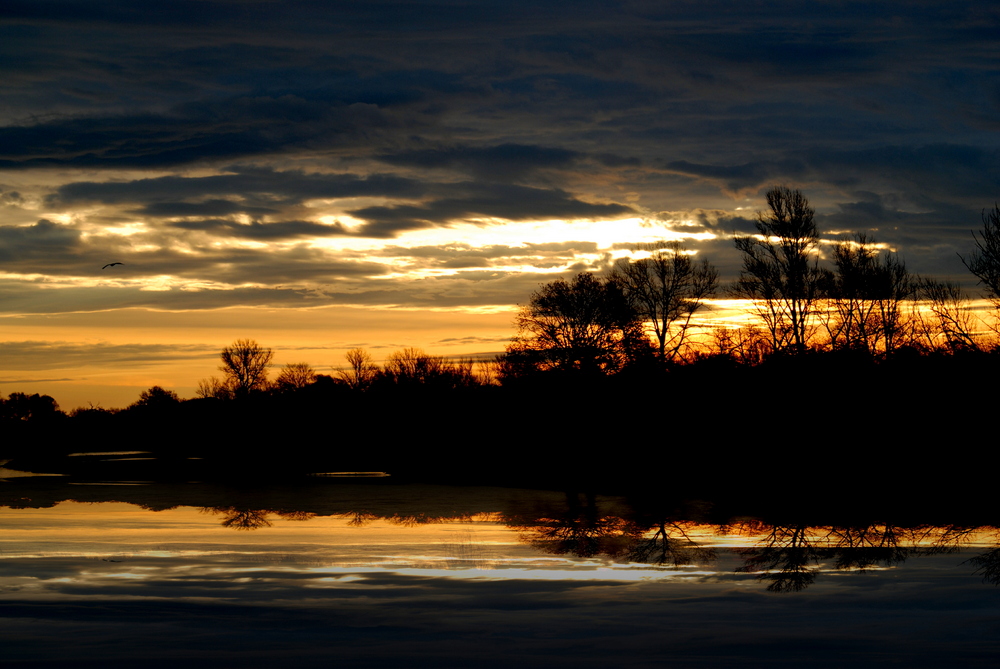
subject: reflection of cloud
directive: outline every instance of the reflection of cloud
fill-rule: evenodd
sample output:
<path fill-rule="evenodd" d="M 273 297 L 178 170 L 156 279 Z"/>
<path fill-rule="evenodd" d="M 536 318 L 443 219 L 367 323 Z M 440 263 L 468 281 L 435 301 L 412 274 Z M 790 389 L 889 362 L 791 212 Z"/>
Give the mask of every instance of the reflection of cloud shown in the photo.
<path fill-rule="evenodd" d="M 676 662 L 722 667 L 761 662 L 814 663 L 817 643 L 833 665 L 879 666 L 864 659 L 888 653 L 910 667 L 945 661 L 968 662 L 993 651 L 992 642 L 966 643 L 967 629 L 941 625 L 938 606 L 948 606 L 956 622 L 975 619 L 974 606 L 989 609 L 990 591 L 969 578 L 963 584 L 894 579 L 895 588 L 873 588 L 874 575 L 855 577 L 858 587 L 796 597 L 773 597 L 743 587 L 747 580 L 727 580 L 718 583 L 506 578 L 494 569 L 477 578 L 455 578 L 418 571 L 302 569 L 283 561 L 280 568 L 229 558 L 194 559 L 184 564 L 135 556 L 117 564 L 68 558 L 2 561 L 0 576 L 6 584 L 19 584 L 20 590 L 4 593 L 3 615 L 12 639 L 5 648 L 5 661 L 67 660 L 172 658 L 180 652 L 189 664 L 214 663 L 223 655 L 251 661 L 277 651 L 300 662 L 327 659 L 332 643 L 340 661 L 378 667 L 400 666 L 418 657 L 430 665 L 550 666 L 553 653 L 574 666 L 632 666 Z M 80 638 L 78 644 L 51 643 L 57 638 Z M 128 646 L 112 641 L 129 638 Z"/>
<path fill-rule="evenodd" d="M 349 516 L 317 516 L 304 523 L 287 521 L 296 514 L 276 515 L 251 537 L 219 526 L 220 517 L 178 507 L 152 512 L 129 505 L 66 503 L 51 508 L 0 509 L 5 530 L 4 560 L 0 560 L 0 616 L 5 629 L 4 665 L 178 662 L 201 667 L 238 660 L 241 666 L 262 666 L 294 660 L 295 666 L 328 665 L 331 653 L 350 666 L 395 667 L 419 663 L 430 666 L 553 666 L 553 656 L 571 666 L 668 666 L 815 665 L 818 646 L 831 666 L 883 667 L 886 653 L 903 666 L 988 665 L 996 654 L 996 638 L 976 631 L 990 624 L 996 592 L 982 585 L 962 553 L 923 555 L 886 572 L 842 572 L 838 578 L 826 577 L 800 595 L 770 596 L 751 575 L 731 573 L 741 562 L 733 552 L 721 548 L 718 571 L 702 568 L 653 569 L 647 565 L 539 554 L 512 540 L 513 531 L 489 519 L 408 526 L 381 521 L 351 528 Z M 527 507 L 560 499 L 544 493 L 525 497 L 492 489 L 473 493 L 474 503 L 456 493 L 404 486 L 385 495 L 361 495 L 385 516 L 408 502 L 450 509 L 493 504 L 507 493 Z M 290 499 L 281 491 L 228 494 L 201 491 L 229 506 L 239 499 Z M 309 492 L 307 502 L 351 508 L 338 493 L 322 501 Z M 476 546 L 488 550 L 488 569 L 483 569 Z M 712 535 L 715 542 L 745 545 L 745 541 Z M 817 528 L 815 537 L 829 541 L 829 528 Z M 218 509 L 227 515 L 246 509 L 238 505 Z M 987 542 L 993 533 L 984 533 L 970 543 Z M 170 503 L 154 494 L 159 508 Z"/>

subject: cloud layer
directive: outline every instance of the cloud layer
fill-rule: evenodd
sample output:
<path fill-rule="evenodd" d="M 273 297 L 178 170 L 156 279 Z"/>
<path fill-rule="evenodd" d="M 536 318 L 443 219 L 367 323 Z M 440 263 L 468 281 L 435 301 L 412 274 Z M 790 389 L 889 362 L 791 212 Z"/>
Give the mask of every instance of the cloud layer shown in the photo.
<path fill-rule="evenodd" d="M 956 255 L 968 251 L 980 211 L 1000 197 L 1000 89 L 995 82 L 997 8 L 985 3 L 736 3 L 558 2 L 174 3 L 141 11 L 105 1 L 8 3 L 0 22 L 0 56 L 6 64 L 0 99 L 0 311 L 10 314 L 137 306 L 165 309 L 201 309 L 251 304 L 297 307 L 319 299 L 335 304 L 467 307 L 514 305 L 551 274 L 602 269 L 632 244 L 679 235 L 732 278 L 739 263 L 728 237 L 763 207 L 762 191 L 776 182 L 801 188 L 817 209 L 820 227 L 832 236 L 859 229 L 898 250 L 914 271 L 973 283 Z M 563 251 L 534 252 L 546 244 L 567 243 Z M 568 222 L 541 232 L 543 221 Z"/>

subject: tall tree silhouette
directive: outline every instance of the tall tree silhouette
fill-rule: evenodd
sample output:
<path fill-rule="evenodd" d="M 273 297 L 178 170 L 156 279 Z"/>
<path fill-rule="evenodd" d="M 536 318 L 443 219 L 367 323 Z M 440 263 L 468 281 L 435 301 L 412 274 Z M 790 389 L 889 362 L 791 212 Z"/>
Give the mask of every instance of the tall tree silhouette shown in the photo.
<path fill-rule="evenodd" d="M 880 253 L 877 244 L 862 233 L 858 233 L 853 240 L 843 240 L 833 247 L 836 272 L 823 271 L 823 290 L 830 308 L 822 317 L 833 349 L 858 349 L 873 352 L 881 350 L 889 354 L 900 345 L 904 332 L 904 302 L 915 296 L 917 283 L 902 261 L 893 253 Z"/>
<path fill-rule="evenodd" d="M 620 286 L 613 281 L 605 282 L 589 273 L 581 273 L 570 282 L 560 279 L 541 286 L 531 297 L 528 305 L 521 308 L 516 320 L 518 333 L 508 348 L 507 361 L 526 364 L 538 369 L 576 370 L 586 372 L 613 372 L 619 370 L 644 348 L 648 351 L 649 343 L 643 331 L 641 318 L 626 298 Z"/>
<path fill-rule="evenodd" d="M 381 370 L 373 361 L 372 357 L 365 349 L 355 348 L 348 351 L 345 356 L 350 366 L 350 370 L 337 370 L 337 376 L 355 390 L 364 390 L 368 388 Z"/>
<path fill-rule="evenodd" d="M 978 332 L 981 323 L 971 310 L 969 301 L 960 285 L 949 281 L 938 281 L 931 279 L 923 279 L 919 284 L 919 296 L 926 302 L 935 322 L 929 323 L 926 318 L 921 321 L 927 345 L 932 348 L 938 347 L 942 338 L 945 349 L 952 351 L 979 351 Z"/>
<path fill-rule="evenodd" d="M 253 339 L 238 339 L 230 346 L 224 348 L 220 355 L 223 364 L 218 368 L 226 375 L 236 397 L 243 397 L 248 395 L 251 391 L 265 389 L 267 382 L 267 369 L 273 357 L 273 351 L 269 348 L 263 348 Z"/>
<path fill-rule="evenodd" d="M 979 234 L 973 233 L 976 248 L 968 258 L 960 256 L 963 263 L 986 286 L 989 296 L 996 307 L 1000 309 L 1000 206 L 995 205 L 993 210 L 988 212 L 984 210 L 982 214 L 983 227 Z"/>
<path fill-rule="evenodd" d="M 714 294 L 718 285 L 718 271 L 706 260 L 696 264 L 679 243 L 658 243 L 639 250 L 652 251 L 649 257 L 631 261 L 623 258 L 613 268 L 609 279 L 618 284 L 634 308 L 653 330 L 661 359 L 674 358 L 684 345 L 693 314 L 704 305 L 704 299 Z"/>
<path fill-rule="evenodd" d="M 770 212 L 759 212 L 755 224 L 757 235 L 735 237 L 735 246 L 743 254 L 743 266 L 739 278 L 730 291 L 734 297 L 754 300 L 757 313 L 766 324 L 774 349 L 790 348 L 803 349 L 807 340 L 807 324 L 817 296 L 819 269 L 809 256 L 818 244 L 818 235 L 814 220 L 814 212 L 802 192 L 776 185 L 765 194 Z"/>

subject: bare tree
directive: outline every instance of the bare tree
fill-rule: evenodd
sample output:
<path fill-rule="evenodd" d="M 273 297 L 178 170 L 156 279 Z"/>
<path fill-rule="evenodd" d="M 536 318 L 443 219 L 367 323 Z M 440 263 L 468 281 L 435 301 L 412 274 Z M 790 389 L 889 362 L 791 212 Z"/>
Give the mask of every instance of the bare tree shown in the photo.
<path fill-rule="evenodd" d="M 374 363 L 370 354 L 362 348 L 355 348 L 348 351 L 345 356 L 350 366 L 350 370 L 337 370 L 337 376 L 349 386 L 356 390 L 363 390 L 370 386 L 380 370 L 378 366 Z"/>
<path fill-rule="evenodd" d="M 610 280 L 617 283 L 634 308 L 653 330 L 661 359 L 675 358 L 685 343 L 693 315 L 704 305 L 704 300 L 716 292 L 718 284 L 718 271 L 706 260 L 696 264 L 680 244 L 675 242 L 650 245 L 643 250 L 653 251 L 650 257 L 632 261 L 623 258 L 616 264 L 609 275 Z"/>
<path fill-rule="evenodd" d="M 386 359 L 384 367 L 379 378 L 398 385 L 418 385 L 439 388 L 445 387 L 450 388 L 467 387 L 479 384 L 472 371 L 473 361 L 469 359 L 453 361 L 441 356 L 431 355 L 418 348 L 410 347 L 390 354 Z"/>
<path fill-rule="evenodd" d="M 769 213 L 759 212 L 755 224 L 757 235 L 735 237 L 736 248 L 743 254 L 743 267 L 739 278 L 730 291 L 734 297 L 752 300 L 770 335 L 773 347 L 779 349 L 790 347 L 803 349 L 808 339 L 808 323 L 818 294 L 819 269 L 809 256 L 818 244 L 818 235 L 814 220 L 814 212 L 802 192 L 777 185 L 766 193 Z"/>
<path fill-rule="evenodd" d="M 796 524 L 770 526 L 767 534 L 761 538 L 758 545 L 747 548 L 739 548 L 735 551 L 743 557 L 744 565 L 736 569 L 737 572 L 756 573 L 758 580 L 771 581 L 766 590 L 773 592 L 797 592 L 805 589 L 815 581 L 817 570 L 814 566 L 824 556 L 810 536 L 808 527 Z"/>
<path fill-rule="evenodd" d="M 972 233 L 977 248 L 968 258 L 960 256 L 961 260 L 970 271 L 986 286 L 989 296 L 996 306 L 1000 309 L 1000 206 L 995 205 L 993 211 L 982 211 L 983 228 L 977 237 L 976 231 Z"/>
<path fill-rule="evenodd" d="M 715 351 L 740 363 L 752 366 L 761 364 L 772 351 L 771 343 L 759 329 L 754 327 L 729 328 L 720 326 L 712 330 L 713 347 Z"/>
<path fill-rule="evenodd" d="M 292 391 L 307 387 L 316 381 L 316 371 L 307 363 L 301 362 L 299 363 L 289 363 L 284 366 L 275 380 L 274 386 L 280 391 Z"/>
<path fill-rule="evenodd" d="M 978 236 L 974 230 L 973 237 L 977 247 L 968 258 L 959 255 L 963 263 L 979 280 L 986 288 L 987 295 L 994 307 L 994 313 L 993 318 L 989 326 L 995 333 L 1000 334 L 1000 205 L 995 204 L 994 210 L 982 212 L 983 227 Z"/>
<path fill-rule="evenodd" d="M 480 359 L 475 362 L 475 369 L 474 374 L 479 385 L 486 386 L 495 386 L 500 384 L 500 373 L 501 363 L 495 359 Z"/>
<path fill-rule="evenodd" d="M 823 285 L 830 306 L 823 319 L 833 348 L 859 349 L 874 352 L 880 349 L 889 354 L 899 346 L 903 331 L 904 312 L 902 306 L 916 294 L 916 280 L 894 253 L 880 254 L 875 243 L 861 232 L 852 240 L 842 241 L 834 246 L 835 272 L 823 272 Z"/>
<path fill-rule="evenodd" d="M 222 379 L 212 376 L 207 379 L 203 379 L 199 381 L 196 391 L 196 395 L 201 398 L 232 399 L 233 395 L 233 389 L 228 378 Z"/>
<path fill-rule="evenodd" d="M 247 339 L 238 339 L 230 346 L 223 349 L 220 355 L 223 364 L 218 368 L 224 373 L 232 388 L 236 397 L 243 397 L 249 395 L 251 391 L 264 389 L 267 384 L 267 377 L 268 367 L 273 357 L 273 351 L 268 348 L 262 348 L 255 340 Z"/>
<path fill-rule="evenodd" d="M 959 285 L 948 281 L 940 282 L 929 279 L 925 279 L 920 282 L 919 293 L 934 317 L 936 329 L 931 331 L 926 320 L 922 319 L 924 326 L 924 332 L 928 345 L 932 348 L 936 347 L 938 338 L 943 337 L 945 346 L 951 351 L 968 350 L 979 350 L 977 331 L 977 318 L 970 310 L 968 300 Z"/>

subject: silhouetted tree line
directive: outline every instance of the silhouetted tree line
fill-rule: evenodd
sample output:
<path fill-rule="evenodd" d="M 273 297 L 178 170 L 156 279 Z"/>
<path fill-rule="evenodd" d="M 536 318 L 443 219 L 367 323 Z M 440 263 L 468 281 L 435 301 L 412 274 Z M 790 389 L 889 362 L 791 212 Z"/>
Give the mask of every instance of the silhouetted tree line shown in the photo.
<path fill-rule="evenodd" d="M 535 291 L 517 317 L 518 334 L 499 361 L 500 381 L 555 371 L 580 375 L 615 374 L 635 368 L 683 365 L 711 357 L 722 357 L 742 365 L 756 365 L 777 355 L 848 351 L 882 361 L 905 349 L 907 355 L 966 352 L 996 352 L 996 314 L 990 322 L 979 319 L 959 285 L 914 276 L 901 259 L 862 232 L 834 244 L 832 267 L 820 266 L 818 250 L 820 240 L 812 209 L 800 191 L 777 186 L 767 192 L 768 211 L 758 213 L 755 235 L 735 235 L 735 244 L 743 259 L 738 280 L 720 289 L 717 271 L 706 261 L 694 264 L 689 253 L 677 244 L 634 249 L 648 257 L 621 260 L 602 278 L 585 272 L 568 281 L 560 278 Z M 974 237 L 978 249 L 963 261 L 987 288 L 989 297 L 1000 307 L 1000 208 L 984 216 L 984 230 Z M 707 299 L 720 293 L 747 301 L 753 321 L 739 328 L 720 325 L 695 327 L 692 317 L 705 309 Z"/>
<path fill-rule="evenodd" d="M 648 245 L 619 261 L 603 276 L 587 273 L 546 283 L 533 293 L 516 318 L 518 332 L 503 355 L 489 361 L 451 360 L 412 348 L 394 352 L 380 365 L 363 348 L 347 352 L 345 368 L 323 375 L 304 362 L 285 365 L 271 378 L 273 351 L 250 339 L 237 340 L 220 352 L 220 376 L 200 381 L 195 399 L 181 400 L 174 392 L 154 386 L 126 409 L 81 408 L 64 415 L 51 397 L 16 393 L 0 401 L 0 417 L 7 435 L 0 456 L 47 457 L 79 450 L 81 439 L 154 451 L 158 467 L 175 466 L 181 478 L 197 467 L 202 474 L 275 475 L 287 471 L 379 471 L 433 478 L 507 482 L 600 481 L 630 485 L 637 479 L 673 489 L 759 485 L 782 472 L 784 489 L 807 488 L 820 470 L 828 479 L 857 476 L 856 461 L 863 456 L 865 470 L 897 482 L 913 476 L 943 475 L 949 466 L 932 457 L 935 449 L 955 442 L 964 422 L 993 391 L 992 380 L 1000 369 L 1000 352 L 957 286 L 912 276 L 901 259 L 862 234 L 835 244 L 831 266 L 820 266 L 814 212 L 801 192 L 777 186 L 767 193 L 768 210 L 757 215 L 756 234 L 734 238 L 744 262 L 736 283 L 720 287 L 717 270 L 676 244 Z M 974 253 L 963 259 L 999 307 L 1000 208 L 985 214 Z M 710 298 L 721 294 L 748 300 L 755 321 L 740 328 L 696 325 Z"/>

